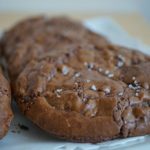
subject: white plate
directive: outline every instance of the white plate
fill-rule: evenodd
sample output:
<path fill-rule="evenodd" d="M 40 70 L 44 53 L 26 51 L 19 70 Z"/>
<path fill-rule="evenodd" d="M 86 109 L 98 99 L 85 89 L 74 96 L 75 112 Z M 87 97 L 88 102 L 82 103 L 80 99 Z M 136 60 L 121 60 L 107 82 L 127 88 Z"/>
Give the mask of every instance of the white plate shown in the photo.
<path fill-rule="evenodd" d="M 95 144 L 87 144 L 73 143 L 62 140 L 59 140 L 49 135 L 34 125 L 28 120 L 23 117 L 18 111 L 16 107 L 17 106 L 14 106 L 15 110 L 15 117 L 11 125 L 11 127 L 6 137 L 0 141 L 0 150 L 54 150 L 102 150 L 100 149 L 107 150 L 118 150 L 120 149 L 125 150 L 130 148 L 130 150 L 149 150 L 150 148 L 150 136 L 144 136 L 131 138 L 116 140 L 101 143 Z M 97 18 L 89 20 L 88 20 L 84 22 L 84 24 L 94 31 L 98 33 L 100 33 L 104 35 L 108 38 L 114 43 L 126 46 L 137 49 L 147 54 L 150 54 L 150 48 L 137 40 L 131 37 L 115 22 L 112 19 L 108 18 Z M 22 124 L 30 128 L 28 129 L 30 130 L 25 130 L 21 129 L 18 127 L 18 123 Z M 16 133 L 13 132 L 15 131 Z"/>

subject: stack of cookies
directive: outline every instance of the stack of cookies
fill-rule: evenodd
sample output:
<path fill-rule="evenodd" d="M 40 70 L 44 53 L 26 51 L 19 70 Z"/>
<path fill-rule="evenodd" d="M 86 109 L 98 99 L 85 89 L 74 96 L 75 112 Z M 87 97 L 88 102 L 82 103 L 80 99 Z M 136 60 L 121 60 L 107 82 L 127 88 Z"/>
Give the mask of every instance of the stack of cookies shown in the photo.
<path fill-rule="evenodd" d="M 4 34 L 1 40 L 1 54 L 5 63 L 5 68 L 8 72 L 11 83 L 12 90 L 12 94 L 16 101 L 19 108 L 24 115 L 40 128 L 57 137 L 73 141 L 82 142 L 90 142 L 94 143 L 119 138 L 150 134 L 150 88 L 149 90 L 150 80 L 149 76 L 150 70 L 150 56 L 147 56 L 135 50 L 130 49 L 112 44 L 104 37 L 93 32 L 86 28 L 81 24 L 70 20 L 66 18 L 60 17 L 49 19 L 45 17 L 38 17 L 25 20 L 21 22 Z M 1 86 L 8 91 L 3 94 L 7 96 L 7 100 L 2 97 L 8 107 L 8 98 L 10 103 L 9 84 L 3 78 Z M 6 111 L 4 110 L 0 111 L 0 117 Z M 3 130 L 3 125 L 0 124 L 0 131 Z"/>

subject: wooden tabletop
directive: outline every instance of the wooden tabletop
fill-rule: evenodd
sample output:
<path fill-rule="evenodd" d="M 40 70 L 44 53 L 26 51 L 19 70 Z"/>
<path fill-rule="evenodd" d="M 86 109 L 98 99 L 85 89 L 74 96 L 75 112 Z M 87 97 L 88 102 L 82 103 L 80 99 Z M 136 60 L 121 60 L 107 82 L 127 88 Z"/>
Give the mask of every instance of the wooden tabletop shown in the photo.
<path fill-rule="evenodd" d="M 67 14 L 60 14 L 63 15 L 68 16 L 74 19 L 81 20 L 88 19 L 88 18 L 104 16 L 110 17 L 120 24 L 130 35 L 140 40 L 149 45 L 150 45 L 150 24 L 140 15 L 135 13 L 129 14 L 113 14 L 89 13 L 79 13 L 81 14 L 75 13 L 71 13 Z M 0 13 L 0 30 L 4 30 L 9 28 L 14 24 L 20 20 L 24 18 L 25 18 L 29 17 L 33 15 L 38 15 L 36 14 L 26 13 L 8 12 L 2 13 Z M 56 15 L 61 15 L 59 14 L 50 12 L 45 15 L 51 16 L 49 17 Z"/>

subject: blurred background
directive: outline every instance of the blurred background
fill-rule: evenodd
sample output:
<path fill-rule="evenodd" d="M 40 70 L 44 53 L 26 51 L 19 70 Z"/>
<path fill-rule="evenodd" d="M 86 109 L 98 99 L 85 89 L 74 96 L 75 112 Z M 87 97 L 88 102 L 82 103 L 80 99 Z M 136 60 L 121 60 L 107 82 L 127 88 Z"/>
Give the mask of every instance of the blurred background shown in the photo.
<path fill-rule="evenodd" d="M 150 44 L 150 0 L 0 0 L 0 29 L 2 30 L 8 28 L 19 20 L 26 17 L 33 15 L 42 14 L 46 14 L 50 16 L 59 15 L 66 15 L 76 19 L 82 20 L 95 17 L 105 16 L 109 17 L 113 19 L 118 23 L 128 32 L 132 35 L 140 39 L 146 43 Z"/>
<path fill-rule="evenodd" d="M 27 0 L 0 0 L 0 10 L 1 12 L 8 11 L 28 12 L 37 12 L 37 13 L 41 12 L 43 13 L 52 11 L 53 12 L 58 13 L 62 13 L 77 12 L 98 13 L 96 12 L 102 13 L 100 12 L 106 13 L 107 12 L 113 13 L 115 12 L 120 13 L 124 13 L 139 12 L 143 15 L 148 19 L 150 19 L 150 0 Z"/>

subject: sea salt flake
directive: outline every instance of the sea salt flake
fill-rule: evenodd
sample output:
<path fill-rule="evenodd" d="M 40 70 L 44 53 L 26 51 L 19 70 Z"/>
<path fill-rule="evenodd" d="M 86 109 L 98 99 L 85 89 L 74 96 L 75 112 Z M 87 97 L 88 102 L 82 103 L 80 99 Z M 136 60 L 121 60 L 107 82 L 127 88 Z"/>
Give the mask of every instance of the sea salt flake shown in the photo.
<path fill-rule="evenodd" d="M 149 88 L 149 84 L 148 83 L 144 83 L 144 87 L 147 91 Z"/>
<path fill-rule="evenodd" d="M 76 82 L 73 84 L 78 85 L 78 83 Z"/>
<path fill-rule="evenodd" d="M 140 84 L 139 86 L 137 82 L 133 84 L 129 84 L 128 86 L 130 89 L 137 90 L 141 89 L 141 88 Z"/>
<path fill-rule="evenodd" d="M 123 92 L 121 92 L 117 94 L 119 95 L 117 96 L 123 96 Z"/>
<path fill-rule="evenodd" d="M 62 97 L 58 94 L 56 94 L 58 98 Z"/>
<path fill-rule="evenodd" d="M 134 84 L 138 84 L 138 81 L 136 80 L 135 79 Z"/>
<path fill-rule="evenodd" d="M 134 89 L 135 91 L 135 87 L 131 84 L 130 84 L 127 86 L 131 89 Z"/>
<path fill-rule="evenodd" d="M 139 93 L 135 93 L 135 96 L 139 96 Z"/>
<path fill-rule="evenodd" d="M 62 71 L 63 75 L 67 75 L 69 72 L 69 68 L 67 66 L 63 66 Z"/>
<path fill-rule="evenodd" d="M 76 74 L 73 76 L 78 77 L 81 75 L 78 71 L 78 73 L 74 73 Z"/>
<path fill-rule="evenodd" d="M 100 68 L 97 70 L 101 73 L 103 70 L 104 69 Z"/>
<path fill-rule="evenodd" d="M 93 63 L 89 63 L 88 66 L 89 69 L 93 69 L 94 68 L 94 64 Z"/>
<path fill-rule="evenodd" d="M 105 75 L 107 75 L 111 72 L 108 70 L 107 70 L 105 71 Z"/>
<path fill-rule="evenodd" d="M 140 89 L 137 89 L 136 92 L 139 93 L 140 91 Z"/>
<path fill-rule="evenodd" d="M 119 53 L 118 58 L 124 62 L 125 60 L 125 58 L 120 54 Z"/>
<path fill-rule="evenodd" d="M 129 84 L 128 87 L 131 88 L 133 87 L 132 84 Z"/>
<path fill-rule="evenodd" d="M 88 100 L 85 98 L 83 98 L 82 101 L 85 102 Z"/>
<path fill-rule="evenodd" d="M 47 80 L 50 81 L 51 80 L 51 76 L 48 76 Z"/>
<path fill-rule="evenodd" d="M 138 84 L 137 89 L 141 89 L 141 86 L 139 85 Z"/>
<path fill-rule="evenodd" d="M 89 64 L 86 62 L 84 62 L 84 65 L 87 66 Z"/>
<path fill-rule="evenodd" d="M 125 59 L 120 53 L 118 56 L 118 61 L 117 65 L 118 67 L 122 67 L 124 65 Z"/>
<path fill-rule="evenodd" d="M 56 92 L 60 93 L 61 91 L 62 93 L 62 89 L 57 89 Z"/>
<path fill-rule="evenodd" d="M 59 99 L 61 97 L 60 93 L 62 92 L 62 89 L 56 89 L 55 92 L 56 95 Z"/>
<path fill-rule="evenodd" d="M 104 91 L 107 95 L 108 94 L 110 93 L 110 88 L 105 88 Z"/>
<path fill-rule="evenodd" d="M 124 64 L 124 62 L 122 61 L 118 61 L 117 65 L 118 67 L 122 67 Z"/>
<path fill-rule="evenodd" d="M 134 75 L 132 78 L 132 80 L 135 80 L 136 79 Z"/>
<path fill-rule="evenodd" d="M 89 103 L 91 104 L 87 104 L 86 107 L 87 110 L 91 110 L 95 108 L 96 104 L 94 103 Z"/>
<path fill-rule="evenodd" d="M 97 89 L 95 85 L 92 85 L 91 88 L 91 90 L 96 91 L 97 91 Z"/>
<path fill-rule="evenodd" d="M 109 79 L 110 78 L 114 77 L 114 75 L 115 74 L 111 73 L 109 74 L 108 75 Z"/>
<path fill-rule="evenodd" d="M 88 79 L 85 81 L 88 83 L 91 81 Z"/>

